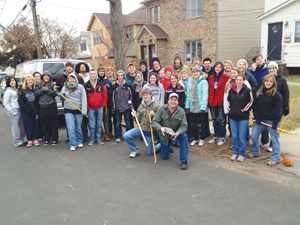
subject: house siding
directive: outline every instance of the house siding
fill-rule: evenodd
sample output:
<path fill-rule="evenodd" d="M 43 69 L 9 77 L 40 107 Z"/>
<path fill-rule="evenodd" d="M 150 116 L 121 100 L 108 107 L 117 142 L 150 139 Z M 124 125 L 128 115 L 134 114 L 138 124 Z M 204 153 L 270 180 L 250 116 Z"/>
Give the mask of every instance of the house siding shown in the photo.
<path fill-rule="evenodd" d="M 264 1 L 258 0 L 244 0 L 232 1 L 218 0 L 218 30 L 217 41 L 218 39 L 217 48 L 217 60 L 223 62 L 226 60 L 231 60 L 233 63 L 235 65 L 239 59 L 244 58 L 247 53 L 249 52 L 252 47 L 260 47 L 261 31 L 261 23 L 256 18 L 260 15 L 264 13 Z"/>
<path fill-rule="evenodd" d="M 295 21 L 300 19 L 300 14 L 299 16 L 300 8 L 300 1 L 296 1 L 292 3 L 265 17 L 261 19 L 262 27 L 261 43 L 262 49 L 262 55 L 267 58 L 268 44 L 268 25 L 274 23 L 283 22 L 283 27 L 282 36 L 283 34 L 282 43 L 283 47 L 282 48 L 282 58 L 281 62 L 286 63 L 286 67 L 300 67 L 300 43 L 294 43 L 295 27 Z M 290 36 L 290 42 L 286 43 L 284 37 L 286 36 Z M 285 27 L 285 21 L 288 21 L 288 25 Z"/>
<path fill-rule="evenodd" d="M 192 41 L 202 41 L 202 58 L 209 57 L 214 61 L 216 60 L 217 38 L 217 16 L 216 12 L 217 6 L 217 0 L 202 0 L 202 15 L 200 16 L 188 19 L 185 18 L 185 0 L 178 0 L 174 1 L 166 0 L 157 0 L 145 4 L 147 8 L 148 23 L 151 24 L 151 16 L 150 9 L 156 6 L 160 5 L 160 22 L 156 23 L 156 10 L 155 13 L 155 23 L 161 27 L 169 36 L 167 41 L 159 40 L 159 45 L 156 49 L 156 54 L 160 59 L 162 65 L 173 65 L 174 61 L 174 55 L 177 53 L 181 54 L 182 62 L 191 66 L 191 62 L 186 63 L 186 54 L 185 43 Z M 153 39 L 152 35 L 150 39 Z M 143 40 L 140 37 L 139 40 Z"/>
<path fill-rule="evenodd" d="M 267 12 L 272 9 L 281 4 L 287 1 L 288 0 L 265 0 L 265 12 Z"/>

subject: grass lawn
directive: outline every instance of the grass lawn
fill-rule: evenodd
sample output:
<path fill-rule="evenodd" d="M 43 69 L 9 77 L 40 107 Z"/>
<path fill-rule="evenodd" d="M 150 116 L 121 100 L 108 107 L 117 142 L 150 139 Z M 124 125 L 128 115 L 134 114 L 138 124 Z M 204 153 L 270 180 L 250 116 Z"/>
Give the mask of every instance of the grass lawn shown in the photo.
<path fill-rule="evenodd" d="M 282 128 L 290 131 L 300 127 L 300 87 L 296 85 L 289 85 L 290 95 L 290 103 L 294 94 L 295 96 L 295 98 L 292 105 L 290 109 L 290 113 L 289 114 L 285 120 L 282 126 Z M 299 81 L 300 83 L 300 79 L 299 77 Z M 294 80 L 293 82 L 295 82 Z"/>
<path fill-rule="evenodd" d="M 300 84 L 300 76 L 285 76 L 285 79 L 289 82 L 299 82 Z"/>

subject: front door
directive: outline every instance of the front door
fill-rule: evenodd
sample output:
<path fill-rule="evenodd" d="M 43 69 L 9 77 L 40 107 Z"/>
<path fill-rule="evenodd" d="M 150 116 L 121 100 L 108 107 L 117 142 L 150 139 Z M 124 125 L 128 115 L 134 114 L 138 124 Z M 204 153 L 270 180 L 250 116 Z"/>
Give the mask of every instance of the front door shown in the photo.
<path fill-rule="evenodd" d="M 148 53 L 149 51 L 149 61 L 150 67 L 149 65 L 150 69 L 153 67 L 152 62 L 152 58 L 156 56 L 155 49 L 155 45 L 153 44 L 154 45 L 150 45 L 148 46 L 149 50 Z"/>
<path fill-rule="evenodd" d="M 282 21 L 281 23 L 277 23 L 269 24 L 268 41 L 268 55 L 267 60 L 270 61 L 279 61 L 281 60 L 282 46 Z"/>

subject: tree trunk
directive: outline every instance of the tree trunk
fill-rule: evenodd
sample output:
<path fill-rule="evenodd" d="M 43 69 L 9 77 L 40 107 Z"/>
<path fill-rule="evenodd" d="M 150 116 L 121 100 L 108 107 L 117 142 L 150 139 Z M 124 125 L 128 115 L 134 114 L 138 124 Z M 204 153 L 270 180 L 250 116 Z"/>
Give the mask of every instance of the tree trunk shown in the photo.
<path fill-rule="evenodd" d="M 122 8 L 122 4 L 121 0 L 106 0 L 110 2 L 110 6 L 111 34 L 111 38 L 113 45 L 113 53 L 115 61 L 115 69 L 116 71 L 121 70 L 125 71 L 126 65 L 126 57 L 124 41 L 123 34 L 123 26 L 124 20 L 123 22 Z"/>

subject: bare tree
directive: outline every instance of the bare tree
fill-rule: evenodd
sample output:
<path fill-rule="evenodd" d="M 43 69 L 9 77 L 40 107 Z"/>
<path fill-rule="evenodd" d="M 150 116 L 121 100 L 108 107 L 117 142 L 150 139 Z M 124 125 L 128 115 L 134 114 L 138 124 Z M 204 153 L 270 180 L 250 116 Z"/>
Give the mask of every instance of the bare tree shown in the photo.
<path fill-rule="evenodd" d="M 126 57 L 124 41 L 123 36 L 124 36 L 123 31 L 123 24 L 124 24 L 122 12 L 122 4 L 121 0 L 106 0 L 110 2 L 110 10 L 111 30 L 111 38 L 113 45 L 113 51 L 115 62 L 115 69 L 118 70 L 122 69 L 124 71 L 126 67 Z"/>

